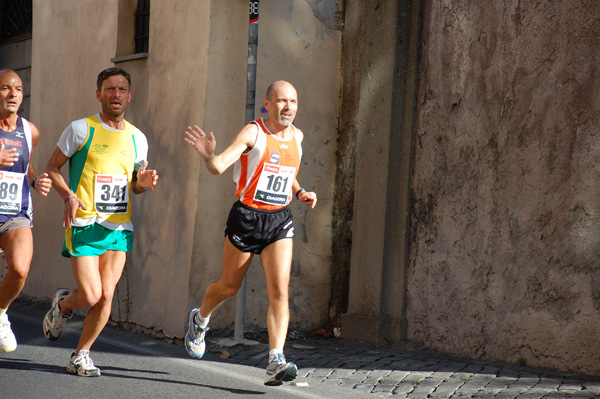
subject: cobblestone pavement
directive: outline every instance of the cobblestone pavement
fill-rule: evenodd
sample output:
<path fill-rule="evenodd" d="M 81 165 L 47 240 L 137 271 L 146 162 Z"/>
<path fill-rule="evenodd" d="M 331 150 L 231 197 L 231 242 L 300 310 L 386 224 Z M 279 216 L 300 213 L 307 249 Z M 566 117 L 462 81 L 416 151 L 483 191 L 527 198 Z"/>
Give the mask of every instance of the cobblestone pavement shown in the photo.
<path fill-rule="evenodd" d="M 422 398 L 488 398 L 511 399 L 566 398 L 600 398 L 600 377 L 557 372 L 551 370 L 462 358 L 422 351 L 404 351 L 375 348 L 366 344 L 333 339 L 310 339 L 288 340 L 285 351 L 286 357 L 298 365 L 299 375 L 296 384 L 329 384 L 365 393 L 365 397 Z M 266 353 L 269 349 L 265 344 L 226 346 L 225 340 L 207 338 L 207 350 L 229 361 L 259 367 L 266 367 Z"/>

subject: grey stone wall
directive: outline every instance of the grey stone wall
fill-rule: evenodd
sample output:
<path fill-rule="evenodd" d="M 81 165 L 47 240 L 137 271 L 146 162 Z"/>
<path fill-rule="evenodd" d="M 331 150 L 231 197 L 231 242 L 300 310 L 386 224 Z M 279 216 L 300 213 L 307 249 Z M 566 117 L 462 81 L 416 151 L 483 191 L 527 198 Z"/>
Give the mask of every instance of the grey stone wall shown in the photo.
<path fill-rule="evenodd" d="M 595 1 L 507 1 L 481 2 L 450 0 L 441 2 L 428 0 L 425 4 L 417 133 L 415 148 L 407 318 L 409 340 L 445 352 L 513 362 L 520 358 L 530 364 L 588 373 L 600 373 L 600 275 L 598 258 L 600 237 L 600 143 L 598 139 L 600 116 L 600 51 L 600 3 Z"/>

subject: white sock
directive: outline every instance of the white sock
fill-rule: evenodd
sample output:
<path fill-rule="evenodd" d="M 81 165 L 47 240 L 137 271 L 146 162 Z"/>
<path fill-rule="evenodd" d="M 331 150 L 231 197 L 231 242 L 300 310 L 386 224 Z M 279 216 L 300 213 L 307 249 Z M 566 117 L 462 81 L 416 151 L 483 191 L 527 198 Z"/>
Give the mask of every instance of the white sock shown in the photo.
<path fill-rule="evenodd" d="M 0 317 L 4 316 L 6 314 L 7 310 L 8 309 L 1 309 L 0 307 Z"/>
<path fill-rule="evenodd" d="M 283 350 L 281 349 L 276 348 L 269 351 L 269 363 L 278 357 L 278 356 L 280 353 L 283 357 Z"/>
<path fill-rule="evenodd" d="M 198 310 L 194 318 L 195 323 L 201 328 L 205 330 L 210 320 L 210 316 L 206 317 L 203 317 L 200 313 Z"/>

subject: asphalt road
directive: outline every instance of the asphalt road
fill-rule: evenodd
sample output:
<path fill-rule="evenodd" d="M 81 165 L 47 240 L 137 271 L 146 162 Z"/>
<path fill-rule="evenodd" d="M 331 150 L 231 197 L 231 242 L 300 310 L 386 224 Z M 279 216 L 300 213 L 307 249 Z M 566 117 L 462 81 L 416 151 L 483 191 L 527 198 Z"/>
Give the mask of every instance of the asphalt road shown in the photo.
<path fill-rule="evenodd" d="M 0 399 L 105 398 L 316 398 L 362 398 L 373 396 L 324 384 L 288 384 L 278 387 L 263 386 L 264 368 L 226 362 L 210 352 L 201 360 L 190 359 L 183 347 L 166 343 L 144 335 L 109 327 L 105 329 L 90 352 L 96 366 L 101 369 L 102 376 L 94 378 L 74 376 L 66 372 L 66 366 L 78 339 L 83 319 L 76 317 L 68 321 L 59 341 L 50 342 L 42 334 L 42 319 L 46 309 L 15 306 L 9 308 L 9 317 L 19 346 L 15 352 L 0 355 Z"/>

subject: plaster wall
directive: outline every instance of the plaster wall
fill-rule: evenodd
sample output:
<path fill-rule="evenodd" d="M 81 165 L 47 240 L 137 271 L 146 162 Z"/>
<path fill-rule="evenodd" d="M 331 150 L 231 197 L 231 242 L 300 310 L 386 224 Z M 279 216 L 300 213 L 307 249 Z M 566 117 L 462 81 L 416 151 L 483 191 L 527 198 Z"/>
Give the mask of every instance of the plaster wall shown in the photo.
<path fill-rule="evenodd" d="M 383 279 L 379 265 L 383 263 L 384 251 L 384 240 L 386 233 L 386 203 L 388 193 L 385 187 L 390 173 L 397 173 L 388 169 L 389 162 L 390 132 L 393 128 L 391 119 L 393 86 L 395 55 L 396 38 L 394 24 L 398 5 L 392 1 L 386 1 L 375 13 L 372 6 L 363 16 L 363 24 L 372 28 L 367 28 L 360 40 L 367 44 L 362 47 L 361 69 L 363 74 L 358 95 L 360 99 L 356 116 L 358 132 L 356 139 L 356 156 L 353 231 L 351 259 L 350 290 L 352 294 L 348 300 L 348 307 L 355 313 L 366 316 L 379 316 Z"/>
<path fill-rule="evenodd" d="M 259 26 L 255 114 L 257 118 L 268 117 L 261 103 L 268 86 L 273 81 L 281 79 L 291 82 L 298 90 L 299 108 L 294 124 L 304 132 L 303 155 L 298 180 L 306 189 L 315 191 L 319 199 L 317 207 L 312 210 L 296 201 L 290 204 L 295 218 L 294 253 L 290 286 L 290 329 L 307 331 L 326 323 L 329 311 L 332 197 L 335 168 L 338 99 L 340 88 L 340 70 L 341 33 L 336 26 L 329 27 L 331 16 L 337 8 L 336 1 L 327 1 L 324 9 L 312 8 L 311 2 L 286 0 L 273 2 L 261 2 Z M 220 277 L 225 224 L 230 207 L 236 200 L 231 170 L 220 176 L 211 176 L 202 165 L 200 169 L 196 236 L 190 281 L 190 306 L 199 306 L 206 288 Z M 211 37 L 211 59 L 221 60 L 208 66 L 208 87 L 213 94 L 230 85 L 231 76 L 241 79 L 245 79 L 247 58 L 247 13 L 244 7 L 235 23 L 244 24 L 243 37 L 237 37 L 235 67 L 229 49 L 233 47 L 232 39 L 225 35 Z M 246 86 L 244 80 L 237 90 L 234 102 L 221 102 L 214 98 L 207 101 L 204 128 L 217 136 L 217 151 L 222 150 L 244 125 L 245 94 Z M 246 310 L 246 326 L 248 330 L 265 329 L 268 301 L 264 276 L 259 257 L 255 257 L 247 277 Z M 236 309 L 236 300 L 229 300 L 211 318 L 212 328 L 232 330 Z M 213 110 L 223 110 L 222 115 L 215 114 Z"/>
<path fill-rule="evenodd" d="M 410 197 L 412 152 L 415 127 L 417 75 L 422 5 L 420 0 L 395 1 L 391 0 L 370 4 L 351 3 L 346 10 L 343 61 L 352 66 L 345 70 L 340 127 L 340 139 L 337 195 L 335 209 L 338 216 L 348 214 L 348 202 L 353 196 L 352 223 L 352 248 L 349 273 L 349 289 L 347 313 L 341 317 L 343 338 L 364 340 L 377 345 L 399 345 L 405 342 L 405 294 L 408 247 L 407 232 Z M 336 239 L 345 240 L 343 230 L 335 230 Z M 334 266 L 337 271 L 343 270 L 343 264 Z M 338 241 L 338 251 L 333 254 L 341 260 Z M 336 219 L 339 227 L 344 224 Z M 348 182 L 353 182 L 350 190 Z"/>
<path fill-rule="evenodd" d="M 600 81 L 598 44 L 600 4 L 594 1 L 487 2 L 484 8 L 477 2 L 452 0 L 425 2 L 417 136 L 414 165 L 411 260 L 408 271 L 407 339 L 437 350 L 468 356 L 514 362 L 521 357 L 530 365 L 599 374 L 600 301 L 598 258 L 600 176 L 598 130 L 600 119 Z"/>
<path fill-rule="evenodd" d="M 159 170 L 160 182 L 157 190 L 133 198 L 133 219 L 136 227 L 134 249 L 129 253 L 126 268 L 117 290 L 112 319 L 125 320 L 174 335 L 179 334 L 185 321 L 186 296 L 177 294 L 187 291 L 195 213 L 195 200 L 199 161 L 182 145 L 182 133 L 188 120 L 202 107 L 207 57 L 201 55 L 207 51 L 208 43 L 199 40 L 208 33 L 208 23 L 198 24 L 204 19 L 208 21 L 208 7 L 170 7 L 164 2 L 156 1 L 152 3 L 150 58 L 118 63 L 132 75 L 132 101 L 125 117 L 145 133 L 149 142 L 149 167 Z M 32 119 L 40 129 L 42 135 L 34 160 L 37 170 L 42 171 L 64 128 L 73 120 L 97 113 L 101 109 L 95 97 L 95 81 L 99 71 L 112 65 L 117 39 L 118 1 L 92 2 L 66 1 L 59 4 L 39 1 L 34 4 L 33 91 Z M 64 231 L 61 226 L 63 203 L 56 193 L 51 193 L 47 199 L 35 198 L 34 259 L 25 294 L 46 299 L 60 286 L 74 287 L 69 260 L 60 256 Z M 182 23 L 161 25 L 160 20 L 166 15 L 183 19 Z M 180 37 L 198 38 L 193 40 L 177 41 Z M 184 96 L 183 92 L 200 94 Z M 198 57 L 182 57 L 196 53 Z M 186 75 L 199 78 L 187 80 Z M 176 46 L 168 45 L 177 40 Z"/>
<path fill-rule="evenodd" d="M 71 121 L 97 113 L 100 109 L 95 96 L 95 80 L 99 71 L 110 65 L 109 60 L 114 55 L 111 46 L 103 46 L 99 43 L 111 43 L 114 39 L 112 32 L 116 30 L 116 0 L 110 0 L 103 3 L 97 2 L 85 5 L 77 0 L 69 0 L 62 2 L 49 2 L 41 0 L 33 0 L 33 24 L 31 90 L 31 121 L 40 129 L 40 137 L 33 156 L 33 163 L 38 174 L 43 171 L 61 133 Z M 64 203 L 54 191 L 46 198 L 33 194 L 34 214 L 34 254 L 29 275 L 23 293 L 40 299 L 49 298 L 58 287 L 74 287 L 69 260 L 60 256 L 64 231 L 61 226 Z M 139 81 L 134 76 L 134 85 Z M 104 18 L 93 18 L 102 14 Z"/>
<path fill-rule="evenodd" d="M 150 17 L 150 44 L 147 58 L 119 62 L 132 76 L 132 100 L 125 117 L 146 133 L 149 143 L 149 166 L 158 170 L 160 177 L 157 190 L 133 198 L 133 218 L 135 225 L 135 242 L 119 285 L 111 317 L 126 324 L 171 337 L 183 337 L 189 307 L 199 306 L 205 288 L 220 276 L 223 235 L 227 213 L 235 200 L 231 170 L 220 176 L 211 176 L 197 154 L 183 142 L 183 132 L 188 125 L 197 124 L 217 135 L 217 151 L 222 151 L 244 124 L 247 56 L 248 4 L 246 0 L 205 2 L 152 0 Z M 300 107 L 295 124 L 305 132 L 303 161 L 298 181 L 320 195 L 317 209 L 310 211 L 295 202 L 291 205 L 297 221 L 291 288 L 292 328 L 307 330 L 323 324 L 327 319 L 329 283 L 330 230 L 339 74 L 340 32 L 325 25 L 318 16 L 320 11 L 304 1 L 291 0 L 262 3 L 260 18 L 256 116 L 265 115 L 260 105 L 268 84 L 277 79 L 290 80 L 298 90 Z M 42 171 L 64 128 L 73 120 L 97 113 L 101 109 L 95 97 L 95 80 L 99 71 L 114 64 L 110 60 L 117 55 L 119 24 L 119 0 L 50 2 L 34 0 L 31 119 L 40 129 L 42 135 L 33 158 L 36 169 Z M 24 294 L 41 299 L 50 298 L 58 287 L 75 287 L 68 259 L 59 256 L 64 232 L 61 226 L 63 203 L 55 192 L 47 198 L 35 197 L 34 259 Z M 248 277 L 247 328 L 266 328 L 266 311 L 268 304 L 262 269 L 257 261 Z M 234 319 L 235 301 L 228 301 L 211 323 L 212 329 L 229 329 Z"/>

